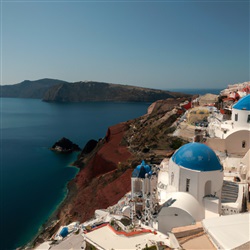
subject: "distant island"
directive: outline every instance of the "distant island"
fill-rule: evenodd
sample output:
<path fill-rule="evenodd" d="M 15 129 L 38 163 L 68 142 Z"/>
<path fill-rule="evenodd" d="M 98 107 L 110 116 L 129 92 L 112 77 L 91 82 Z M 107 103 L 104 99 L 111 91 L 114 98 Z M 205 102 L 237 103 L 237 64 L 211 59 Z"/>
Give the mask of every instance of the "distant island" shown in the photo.
<path fill-rule="evenodd" d="M 51 79 L 46 78 L 44 79 L 36 80 L 34 81 L 26 80 L 20 83 L 15 84 L 11 85 L 6 85 L 0 86 L 0 97 L 21 98 L 25 98 L 42 99 L 47 90 L 56 85 L 59 85 L 67 82 L 64 81 Z"/>
<path fill-rule="evenodd" d="M 192 95 L 176 92 L 167 91 L 161 90 L 127 85 L 90 81 L 81 81 L 72 83 L 60 80 L 50 79 L 47 78 L 34 81 L 26 80 L 20 83 L 12 85 L 4 85 L 0 87 L 0 97 L 23 98 L 28 98 L 41 99 L 47 102 L 153 102 L 157 100 L 173 98 L 174 99 L 182 97 L 189 97 Z"/>

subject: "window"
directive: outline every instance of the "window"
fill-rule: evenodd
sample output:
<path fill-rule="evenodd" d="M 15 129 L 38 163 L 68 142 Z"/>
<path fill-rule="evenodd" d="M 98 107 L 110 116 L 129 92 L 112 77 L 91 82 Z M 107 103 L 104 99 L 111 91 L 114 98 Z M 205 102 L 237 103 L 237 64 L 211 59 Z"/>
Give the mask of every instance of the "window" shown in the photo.
<path fill-rule="evenodd" d="M 186 181 L 186 192 L 189 192 L 190 181 L 191 180 L 187 178 Z"/>
<path fill-rule="evenodd" d="M 173 185 L 174 177 L 174 173 L 172 171 L 171 176 L 171 185 Z"/>
<path fill-rule="evenodd" d="M 242 148 L 245 148 L 246 146 L 246 141 L 242 141 Z"/>
<path fill-rule="evenodd" d="M 250 123 L 250 115 L 248 115 L 247 122 L 248 123 Z"/>
<path fill-rule="evenodd" d="M 235 121 L 238 121 L 238 114 L 235 114 Z"/>

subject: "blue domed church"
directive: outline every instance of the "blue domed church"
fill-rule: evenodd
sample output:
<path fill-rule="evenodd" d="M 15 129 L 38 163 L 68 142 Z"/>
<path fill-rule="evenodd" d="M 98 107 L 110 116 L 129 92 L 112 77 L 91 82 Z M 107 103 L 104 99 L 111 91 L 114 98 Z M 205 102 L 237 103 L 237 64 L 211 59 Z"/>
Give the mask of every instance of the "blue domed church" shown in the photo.
<path fill-rule="evenodd" d="M 170 159 L 167 165 L 159 170 L 156 175 L 143 161 L 141 165 L 137 166 L 132 174 L 131 185 L 131 196 L 133 201 L 140 194 L 141 211 L 145 214 L 145 221 L 151 226 L 157 229 L 162 233 L 166 233 L 172 230 L 172 228 L 194 224 L 206 218 L 219 216 L 221 213 L 221 194 L 223 183 L 223 168 L 218 158 L 212 149 L 205 144 L 197 143 L 188 143 L 177 150 Z M 140 210 L 137 203 L 133 203 L 136 208 L 131 207 L 131 211 Z"/>

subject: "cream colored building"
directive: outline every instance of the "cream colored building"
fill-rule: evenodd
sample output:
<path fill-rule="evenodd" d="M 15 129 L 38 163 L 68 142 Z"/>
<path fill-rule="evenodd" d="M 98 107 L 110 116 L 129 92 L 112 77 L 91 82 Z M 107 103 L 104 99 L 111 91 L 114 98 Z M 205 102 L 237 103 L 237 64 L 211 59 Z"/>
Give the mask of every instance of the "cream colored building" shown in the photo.
<path fill-rule="evenodd" d="M 250 147 L 250 95 L 247 95 L 239 100 L 232 108 L 231 120 L 224 121 L 220 118 L 215 115 L 210 117 L 208 130 L 210 137 L 207 141 L 208 145 L 212 147 L 215 150 L 221 151 L 230 154 L 237 154 L 243 156 L 246 154 Z"/>

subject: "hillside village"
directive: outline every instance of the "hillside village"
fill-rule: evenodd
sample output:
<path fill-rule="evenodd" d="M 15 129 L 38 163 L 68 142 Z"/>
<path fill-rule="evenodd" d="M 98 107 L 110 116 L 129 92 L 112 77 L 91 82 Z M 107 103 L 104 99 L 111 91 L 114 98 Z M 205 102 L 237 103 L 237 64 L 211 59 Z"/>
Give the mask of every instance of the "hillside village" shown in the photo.
<path fill-rule="evenodd" d="M 179 118 L 168 126 L 168 133 L 171 133 L 171 139 L 174 144 L 172 151 L 164 149 L 161 143 L 162 149 L 153 150 L 152 144 L 142 145 L 145 152 L 150 149 L 153 153 L 146 159 L 142 158 L 139 164 L 134 165 L 130 173 L 131 188 L 116 204 L 102 209 L 96 209 L 93 217 L 85 222 L 75 221 L 61 225 L 55 233 L 46 241 L 39 245 L 36 249 L 175 249 L 250 249 L 250 236 L 249 232 L 250 218 L 249 213 L 250 187 L 250 82 L 238 83 L 240 84 L 229 85 L 227 89 L 221 91 L 219 96 L 210 94 L 195 97 L 191 100 L 184 100 L 180 104 L 176 104 L 172 110 L 165 113 L 158 122 L 169 122 L 169 118 L 177 114 Z M 138 127 L 134 126 L 128 132 L 126 145 L 132 151 L 136 151 L 133 141 L 139 141 L 140 133 L 136 133 Z M 156 103 L 147 110 L 152 113 L 157 107 Z M 165 155 L 158 165 L 156 161 Z"/>

